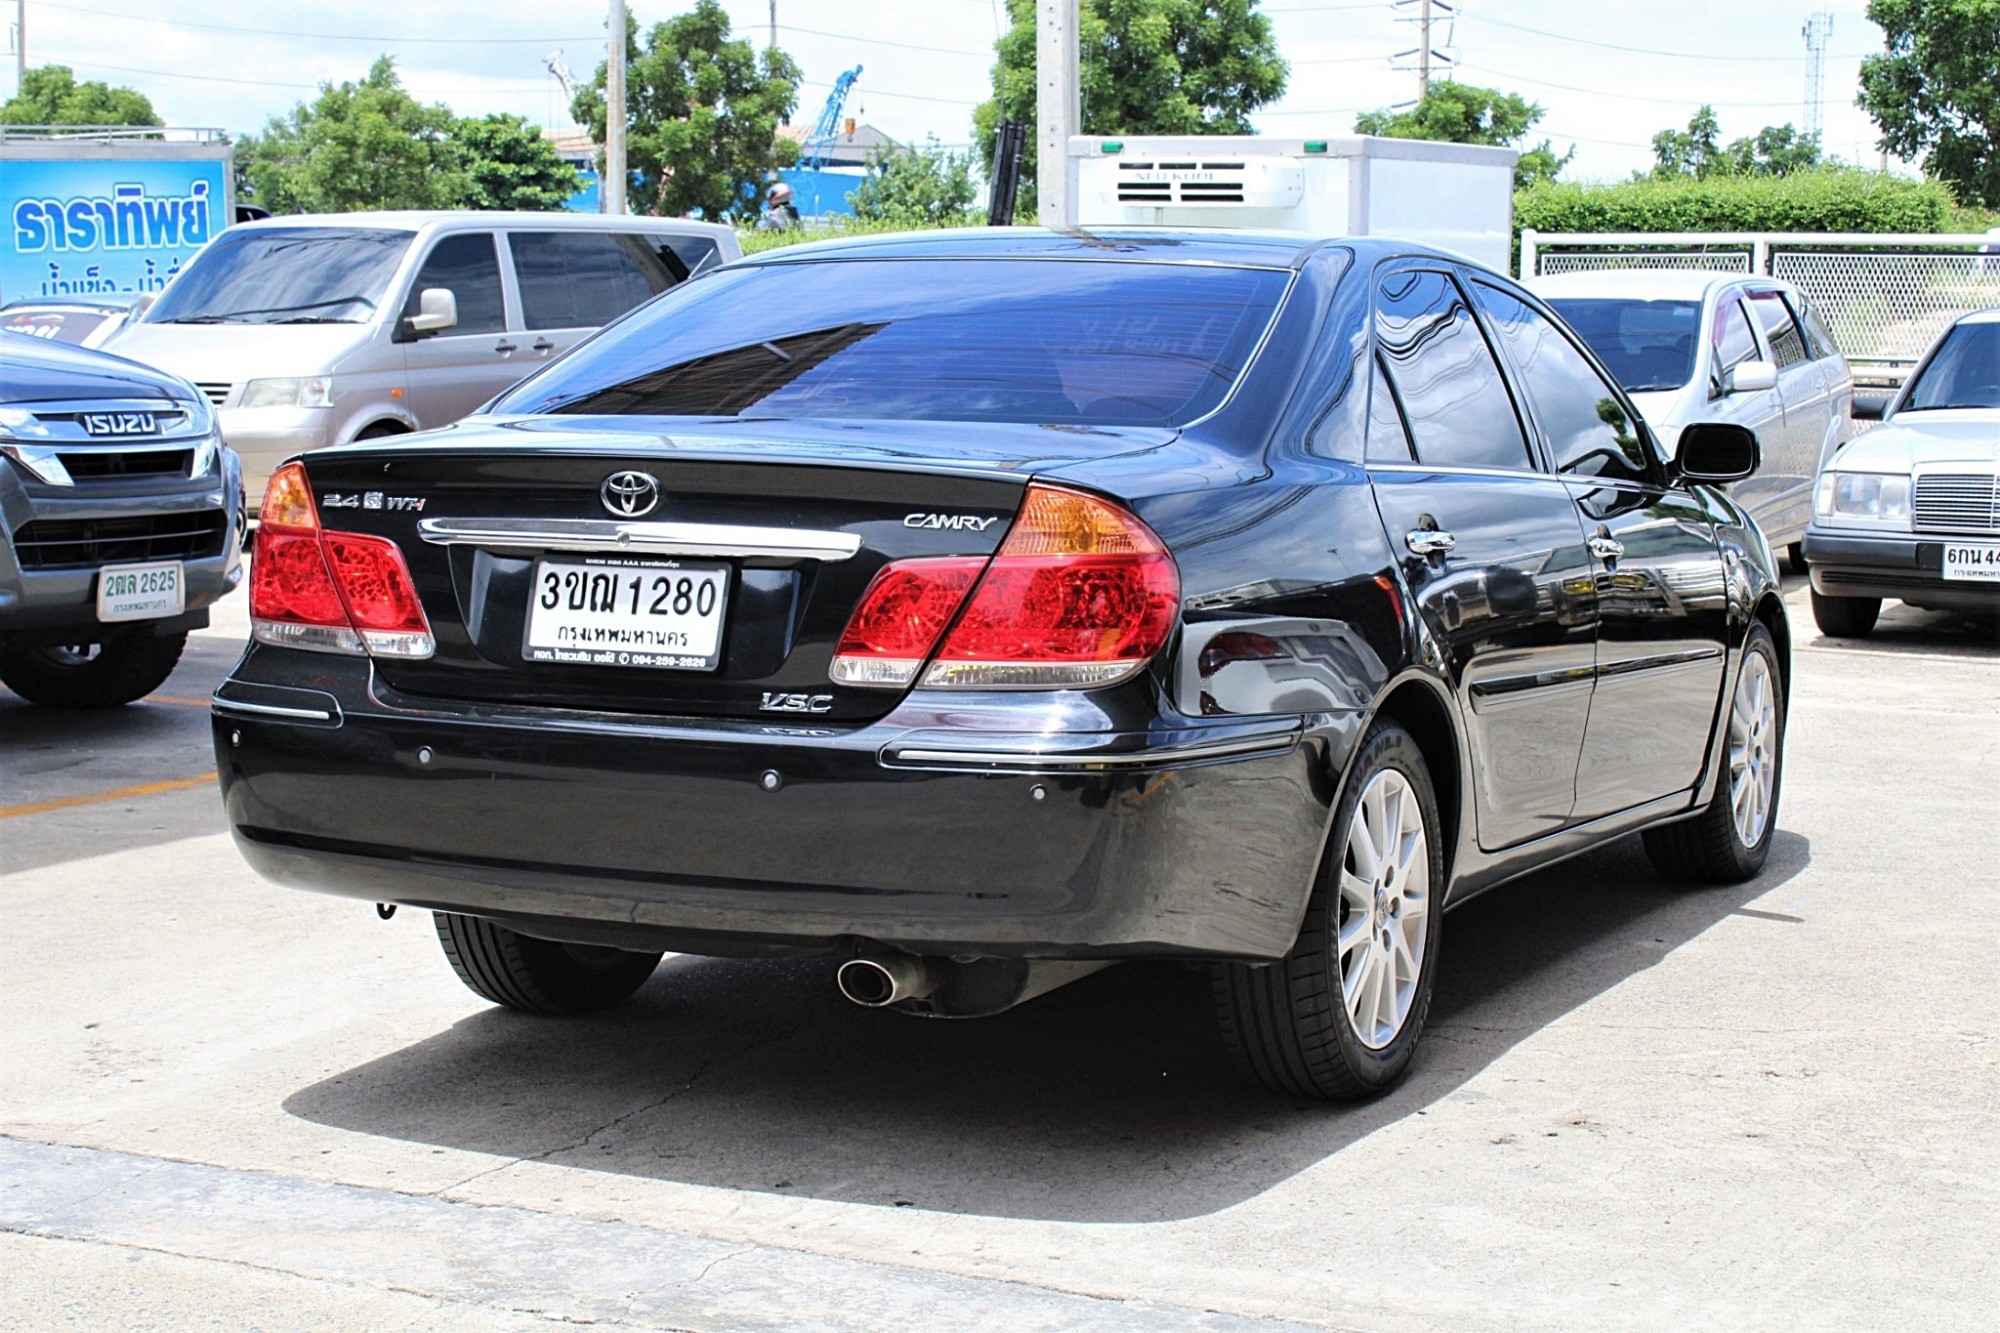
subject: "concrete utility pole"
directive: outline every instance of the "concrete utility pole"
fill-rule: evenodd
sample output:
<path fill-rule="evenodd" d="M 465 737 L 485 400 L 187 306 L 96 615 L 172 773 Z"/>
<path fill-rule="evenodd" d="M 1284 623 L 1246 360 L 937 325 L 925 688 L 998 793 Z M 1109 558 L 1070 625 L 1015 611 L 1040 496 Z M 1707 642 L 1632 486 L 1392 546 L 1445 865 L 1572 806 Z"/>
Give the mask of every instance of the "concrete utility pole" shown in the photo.
<path fill-rule="evenodd" d="M 1079 57 L 1079 0 L 1038 0 L 1037 67 L 1037 109 L 1038 143 L 1037 186 L 1041 224 L 1066 228 L 1075 224 L 1077 209 L 1068 182 L 1067 145 L 1071 136 L 1081 133 Z"/>
<path fill-rule="evenodd" d="M 17 59 L 17 96 L 24 90 L 27 63 L 25 44 L 25 8 L 26 0 L 17 0 L 17 16 L 15 28 L 15 47 Z"/>
<path fill-rule="evenodd" d="M 1418 52 L 1419 94 L 1419 104 L 1427 100 L 1430 79 L 1432 0 L 1419 0 L 1419 26 L 1420 32 Z"/>
<path fill-rule="evenodd" d="M 626 161 L 627 100 L 626 85 L 626 10 L 624 0 L 610 0 L 609 39 L 607 66 L 607 90 L 606 163 L 604 177 L 600 184 L 601 207 L 604 213 L 618 215 L 625 214 L 628 177 Z"/>
<path fill-rule="evenodd" d="M 769 38 L 767 50 L 775 50 L 777 43 L 777 0 L 770 0 L 769 7 Z"/>

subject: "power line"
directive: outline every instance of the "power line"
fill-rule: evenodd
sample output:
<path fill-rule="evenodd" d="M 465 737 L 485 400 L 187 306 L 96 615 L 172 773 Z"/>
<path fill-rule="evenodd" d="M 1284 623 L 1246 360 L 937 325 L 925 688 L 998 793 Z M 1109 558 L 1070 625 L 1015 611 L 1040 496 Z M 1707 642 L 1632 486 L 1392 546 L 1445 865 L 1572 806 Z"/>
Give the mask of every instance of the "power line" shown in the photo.
<path fill-rule="evenodd" d="M 1680 106 L 1691 106 L 1703 103 L 1718 107 L 1757 108 L 1789 107 L 1795 104 L 1787 100 L 1769 101 L 1732 101 L 1712 98 L 1660 97 L 1625 93 L 1558 83 L 1477 64 L 1464 64 L 1462 68 L 1492 77 L 1570 92 L 1616 100 Z"/>
<path fill-rule="evenodd" d="M 1463 16 L 1469 21 L 1508 29 L 1541 37 L 1590 47 L 1627 53 L 1668 58 L 1763 63 L 1795 63 L 1809 58 L 1801 56 L 1762 56 L 1719 54 L 1712 52 L 1688 52 L 1636 47 L 1588 39 L 1499 19 L 1474 11 Z M 1836 59 L 1862 59 L 1868 52 L 1829 57 Z"/>
<path fill-rule="evenodd" d="M 960 48 L 948 48 L 900 42 L 892 40 L 818 30 L 781 23 L 775 26 L 781 31 L 870 45 L 923 52 L 983 59 L 993 58 L 994 53 L 990 47 L 984 50 L 971 51 Z"/>
<path fill-rule="evenodd" d="M 323 40 L 346 40 L 373 43 L 466 45 L 471 44 L 533 44 L 598 41 L 605 35 L 601 32 L 587 36 L 495 37 L 413 37 L 285 30 L 210 23 L 99 9 L 55 0 L 36 0 L 38 7 L 123 20 L 155 23 L 173 27 L 256 35 Z"/>
<path fill-rule="evenodd" d="M 327 80 L 310 84 L 238 78 L 214 75 L 202 75 L 120 66 L 80 60 L 68 62 L 78 68 L 149 77 L 164 77 L 193 81 L 311 91 L 317 91 L 334 80 Z M 531 84 L 480 84 L 478 91 L 516 93 L 545 91 L 546 83 Z M 405 87 L 406 92 L 438 95 L 473 91 L 464 87 L 448 88 Z"/>

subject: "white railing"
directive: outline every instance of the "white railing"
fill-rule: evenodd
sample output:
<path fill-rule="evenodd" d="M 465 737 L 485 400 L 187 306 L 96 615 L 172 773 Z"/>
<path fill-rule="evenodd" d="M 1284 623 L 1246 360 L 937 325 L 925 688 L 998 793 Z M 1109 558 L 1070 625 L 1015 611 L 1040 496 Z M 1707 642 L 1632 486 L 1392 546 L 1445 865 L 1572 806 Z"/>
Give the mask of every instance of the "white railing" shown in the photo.
<path fill-rule="evenodd" d="M 1543 233 L 1527 228 L 1521 235 L 1519 272 L 1522 277 L 1611 268 L 1663 268 L 1763 274 L 1798 286 L 1821 309 L 1841 349 L 1862 379 L 1894 381 L 1904 375 L 1943 328 L 1963 313 L 2000 304 L 2000 233 Z"/>

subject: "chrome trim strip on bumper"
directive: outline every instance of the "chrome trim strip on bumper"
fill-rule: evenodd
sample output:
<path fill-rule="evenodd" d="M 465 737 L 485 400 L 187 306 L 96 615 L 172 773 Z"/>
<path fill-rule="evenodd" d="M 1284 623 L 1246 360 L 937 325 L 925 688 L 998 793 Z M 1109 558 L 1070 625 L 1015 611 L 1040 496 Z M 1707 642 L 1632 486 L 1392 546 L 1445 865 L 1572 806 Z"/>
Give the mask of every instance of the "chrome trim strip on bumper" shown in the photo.
<path fill-rule="evenodd" d="M 1300 734 L 1296 727 L 1279 733 L 1115 753 L 984 750 L 905 747 L 892 743 L 881 752 L 884 763 L 1037 773 L 1087 772 L 1144 768 L 1164 768 L 1219 759 L 1283 754 L 1295 748 Z"/>
<path fill-rule="evenodd" d="M 330 711 L 251 703 L 217 696 L 211 700 L 211 707 L 259 715 L 319 721 L 333 721 L 333 715 Z"/>
<path fill-rule="evenodd" d="M 661 555 L 806 559 L 832 562 L 850 559 L 860 550 L 860 536 L 836 531 L 735 525 L 578 519 L 470 519 L 436 518 L 420 520 L 417 531 L 423 540 L 431 544 Z"/>

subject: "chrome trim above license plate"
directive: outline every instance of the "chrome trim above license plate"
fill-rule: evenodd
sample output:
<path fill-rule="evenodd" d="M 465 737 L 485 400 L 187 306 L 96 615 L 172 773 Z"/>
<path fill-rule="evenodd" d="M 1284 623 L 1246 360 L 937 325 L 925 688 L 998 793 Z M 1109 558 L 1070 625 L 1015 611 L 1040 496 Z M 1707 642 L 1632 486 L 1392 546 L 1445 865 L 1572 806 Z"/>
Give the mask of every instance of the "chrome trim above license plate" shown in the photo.
<path fill-rule="evenodd" d="M 471 519 L 433 518 L 419 521 L 418 534 L 426 543 L 524 549 L 730 558 L 762 557 L 832 562 L 850 559 L 861 549 L 859 535 L 835 531 L 737 525 L 580 519 Z"/>

